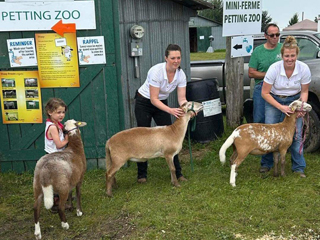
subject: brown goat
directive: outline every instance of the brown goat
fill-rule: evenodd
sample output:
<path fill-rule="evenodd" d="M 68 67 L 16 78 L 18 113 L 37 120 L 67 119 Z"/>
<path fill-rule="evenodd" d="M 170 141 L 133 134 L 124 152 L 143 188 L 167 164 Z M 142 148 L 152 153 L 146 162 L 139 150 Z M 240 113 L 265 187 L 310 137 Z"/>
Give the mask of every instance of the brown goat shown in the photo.
<path fill-rule="evenodd" d="M 129 160 L 137 162 L 143 162 L 153 158 L 161 157 L 165 158 L 169 167 L 171 174 L 171 181 L 176 187 L 180 186 L 175 174 L 175 168 L 173 162 L 173 157 L 180 152 L 189 121 L 193 116 L 203 109 L 202 104 L 195 102 L 187 102 L 181 106 L 185 113 L 183 116 L 176 120 L 173 124 L 168 126 L 148 127 L 137 127 L 122 131 L 116 134 L 109 139 L 106 144 L 106 164 L 107 168 L 106 177 L 106 190 L 108 196 L 112 196 L 112 187 L 115 183 L 115 173 Z"/>
<path fill-rule="evenodd" d="M 82 216 L 81 199 L 81 192 L 80 190 L 86 169 L 86 159 L 79 128 L 85 126 L 86 122 L 80 122 L 73 120 L 69 120 L 65 122 L 65 130 L 68 132 L 69 140 L 67 148 L 62 151 L 48 154 L 40 158 L 36 165 L 34 175 L 33 185 L 35 204 L 34 202 L 34 207 L 35 235 L 36 239 L 41 239 L 41 231 L 39 222 L 40 214 L 40 208 L 43 196 L 45 208 L 50 209 L 53 205 L 53 194 L 55 193 L 59 194 L 59 202 L 58 211 L 62 226 L 65 230 L 69 228 L 64 211 L 66 202 L 69 194 L 75 186 L 76 187 L 77 209 L 77 216 Z"/>
<path fill-rule="evenodd" d="M 285 175 L 284 169 L 285 165 L 285 156 L 288 148 L 291 146 L 295 130 L 297 111 L 305 111 L 310 112 L 313 108 L 307 103 L 297 100 L 288 105 L 294 113 L 284 118 L 283 122 L 275 124 L 263 124 L 259 123 L 245 124 L 240 126 L 235 129 L 222 146 L 219 152 L 220 161 L 223 165 L 225 162 L 225 151 L 233 144 L 233 153 L 230 159 L 231 165 L 230 184 L 235 187 L 236 177 L 236 171 L 239 166 L 249 154 L 256 155 L 261 155 L 273 152 L 274 162 L 274 176 L 278 176 L 278 161 L 279 163 L 278 153 L 280 153 L 281 165 L 281 176 Z"/>

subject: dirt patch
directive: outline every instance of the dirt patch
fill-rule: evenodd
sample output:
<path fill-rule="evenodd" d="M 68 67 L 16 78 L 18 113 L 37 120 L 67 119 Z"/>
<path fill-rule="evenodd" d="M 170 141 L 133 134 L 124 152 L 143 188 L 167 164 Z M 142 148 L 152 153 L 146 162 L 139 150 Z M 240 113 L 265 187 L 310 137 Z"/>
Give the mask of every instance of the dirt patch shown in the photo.
<path fill-rule="evenodd" d="M 86 231 L 86 233 L 80 235 L 72 239 L 79 240 L 88 240 L 86 239 L 94 240 L 98 239 L 100 240 L 104 240 L 108 239 L 109 240 L 128 239 L 132 233 L 136 230 L 136 227 L 132 222 L 129 215 L 127 214 L 121 214 L 115 219 L 111 219 L 111 218 L 102 222 L 93 229 L 90 231 Z"/>
<path fill-rule="evenodd" d="M 208 149 L 203 148 L 205 149 L 201 149 L 193 150 L 192 148 L 192 156 L 193 160 L 201 161 L 206 154 L 207 154 L 208 150 Z M 189 148 L 183 148 L 179 154 L 179 161 L 182 162 L 186 163 L 190 162 L 190 157 Z"/>

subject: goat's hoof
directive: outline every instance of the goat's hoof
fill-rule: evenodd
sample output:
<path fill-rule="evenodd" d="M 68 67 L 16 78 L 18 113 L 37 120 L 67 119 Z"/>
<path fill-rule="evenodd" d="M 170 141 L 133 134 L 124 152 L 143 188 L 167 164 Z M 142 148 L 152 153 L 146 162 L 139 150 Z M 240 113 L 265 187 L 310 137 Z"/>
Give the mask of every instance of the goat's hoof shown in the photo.
<path fill-rule="evenodd" d="M 35 237 L 36 240 L 40 240 L 41 238 L 41 232 L 40 234 L 36 234 Z"/>
<path fill-rule="evenodd" d="M 83 215 L 83 211 L 82 213 L 81 210 L 77 209 L 76 213 L 77 211 L 77 214 L 78 218 L 79 217 Z"/>
<path fill-rule="evenodd" d="M 178 181 L 182 182 L 185 181 L 189 181 L 183 176 L 182 176 L 178 178 Z"/>
<path fill-rule="evenodd" d="M 234 183 L 230 183 L 232 187 L 236 187 L 236 184 Z"/>
<path fill-rule="evenodd" d="M 178 183 L 174 184 L 172 184 L 176 187 L 180 187 L 182 186 Z"/>
<path fill-rule="evenodd" d="M 108 192 L 106 193 L 108 197 L 112 198 L 113 196 L 111 192 Z"/>
<path fill-rule="evenodd" d="M 61 222 L 61 225 L 63 229 L 68 230 L 69 228 L 69 224 L 66 222 L 67 223 Z"/>

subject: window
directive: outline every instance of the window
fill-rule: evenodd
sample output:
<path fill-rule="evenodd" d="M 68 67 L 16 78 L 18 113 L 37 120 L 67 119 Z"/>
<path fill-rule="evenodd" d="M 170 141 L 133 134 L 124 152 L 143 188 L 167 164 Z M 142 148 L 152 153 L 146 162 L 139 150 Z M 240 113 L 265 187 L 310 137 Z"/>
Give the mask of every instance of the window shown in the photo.
<path fill-rule="evenodd" d="M 320 49 L 318 45 L 315 42 L 308 38 L 304 38 L 297 36 L 296 37 L 296 38 L 298 45 L 300 49 L 300 54 L 299 52 L 298 60 L 302 60 L 300 61 L 311 59 L 315 59 L 317 58 L 317 54 Z M 279 40 L 283 43 L 285 39 L 286 38 L 281 38 L 281 40 Z"/>

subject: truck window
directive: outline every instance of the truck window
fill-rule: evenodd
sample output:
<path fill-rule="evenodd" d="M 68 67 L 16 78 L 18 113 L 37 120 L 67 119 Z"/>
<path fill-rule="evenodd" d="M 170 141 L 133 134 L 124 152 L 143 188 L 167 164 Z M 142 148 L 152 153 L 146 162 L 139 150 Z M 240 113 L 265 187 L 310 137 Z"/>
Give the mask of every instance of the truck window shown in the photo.
<path fill-rule="evenodd" d="M 315 59 L 318 51 L 319 51 L 319 48 L 315 43 L 308 39 L 299 39 L 298 37 L 298 45 L 300 49 L 300 53 L 298 59 L 300 60 Z"/>
<path fill-rule="evenodd" d="M 300 54 L 299 52 L 298 60 L 304 61 L 302 60 L 316 59 L 318 51 L 320 50 L 319 46 L 313 41 L 307 38 L 301 38 L 298 36 L 296 36 L 296 38 L 298 45 L 300 49 Z M 283 43 L 284 42 L 284 38 L 281 38 L 281 42 Z"/>

